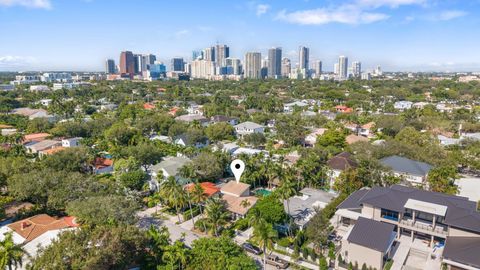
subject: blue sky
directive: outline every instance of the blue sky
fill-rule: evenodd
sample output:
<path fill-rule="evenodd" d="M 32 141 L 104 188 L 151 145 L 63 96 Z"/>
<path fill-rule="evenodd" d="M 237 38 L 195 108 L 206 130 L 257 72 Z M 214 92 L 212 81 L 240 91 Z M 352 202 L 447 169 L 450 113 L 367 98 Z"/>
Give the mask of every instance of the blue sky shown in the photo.
<path fill-rule="evenodd" d="M 103 70 L 105 58 L 113 58 L 117 61 L 121 50 L 131 50 L 137 53 L 152 53 L 167 63 L 172 56 L 191 58 L 191 50 L 204 48 L 217 42 L 229 44 L 232 57 L 243 58 L 245 51 L 260 51 L 264 56 L 268 47 L 277 46 L 283 47 L 283 54 L 296 63 L 298 46 L 303 44 L 311 49 L 311 60 L 319 59 L 323 61 L 325 70 L 331 70 L 338 55 L 347 55 L 351 61 L 360 60 L 366 69 L 380 64 L 384 70 L 429 71 L 480 71 L 480 0 L 250 0 L 246 1 L 208 0 L 188 0 L 178 1 L 156 0 L 0 0 L 0 70 Z"/>

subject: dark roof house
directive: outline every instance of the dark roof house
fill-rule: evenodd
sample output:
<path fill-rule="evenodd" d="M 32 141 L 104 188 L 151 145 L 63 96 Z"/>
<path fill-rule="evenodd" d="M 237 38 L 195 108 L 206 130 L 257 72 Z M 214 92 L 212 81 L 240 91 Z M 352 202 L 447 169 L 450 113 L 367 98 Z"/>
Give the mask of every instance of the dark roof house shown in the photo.
<path fill-rule="evenodd" d="M 327 164 L 331 169 L 336 170 L 343 171 L 352 168 L 356 168 L 358 165 L 356 161 L 352 158 L 350 153 L 346 152 L 343 152 L 333 157 L 329 160 L 328 159 Z"/>
<path fill-rule="evenodd" d="M 395 155 L 393 156 L 386 157 L 380 160 L 380 163 L 387 167 L 392 169 L 395 172 L 408 174 L 418 176 L 426 176 L 433 166 L 424 162 L 417 161 Z"/>
<path fill-rule="evenodd" d="M 389 250 L 395 238 L 394 225 L 360 217 L 357 221 L 355 225 L 352 230 L 348 236 L 347 241 L 365 247 L 379 251 L 384 253 Z"/>

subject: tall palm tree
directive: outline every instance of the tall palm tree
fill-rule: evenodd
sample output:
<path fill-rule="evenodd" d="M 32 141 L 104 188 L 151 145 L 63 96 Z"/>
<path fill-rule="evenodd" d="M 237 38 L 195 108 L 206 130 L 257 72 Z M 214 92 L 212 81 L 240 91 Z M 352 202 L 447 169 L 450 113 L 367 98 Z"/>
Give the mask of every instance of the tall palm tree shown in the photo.
<path fill-rule="evenodd" d="M 169 245 L 165 247 L 164 252 L 162 256 L 162 259 L 167 262 L 171 267 L 171 269 L 174 269 L 174 264 L 175 266 L 178 262 L 179 269 L 184 269 L 188 261 L 188 252 L 183 242 L 179 241 L 176 241 L 173 245 Z"/>
<path fill-rule="evenodd" d="M 199 183 L 195 183 L 195 184 L 192 190 L 190 191 L 191 195 L 192 202 L 198 205 L 199 206 L 201 215 L 203 215 L 203 212 L 202 205 L 207 199 L 208 198 L 203 188 Z M 204 228 L 204 231 L 206 231 L 206 228 L 205 223 L 202 223 Z"/>
<path fill-rule="evenodd" d="M 273 226 L 264 220 L 262 220 L 254 227 L 252 240 L 256 242 L 261 249 L 262 247 L 263 253 L 263 257 L 264 269 L 266 269 L 266 250 L 268 249 L 272 250 L 273 248 L 274 241 L 278 236 L 277 231 L 273 229 Z"/>
<path fill-rule="evenodd" d="M 256 227 L 260 222 L 264 221 L 261 211 L 257 208 L 255 207 L 251 209 L 250 210 L 248 217 L 248 224 L 253 227 Z"/>
<path fill-rule="evenodd" d="M 287 208 L 287 218 L 290 219 L 290 209 L 289 205 L 290 199 L 293 196 L 297 194 L 294 183 L 287 180 L 286 181 L 284 180 L 281 184 L 281 185 L 277 190 L 280 199 L 282 203 L 286 202 Z M 291 234 L 290 226 L 289 224 L 288 230 Z"/>
<path fill-rule="evenodd" d="M 22 266 L 23 263 L 22 258 L 25 253 L 26 253 L 20 245 L 16 245 L 13 240 L 13 236 L 12 233 L 6 233 L 3 241 L 0 241 L 0 269 L 8 268 L 10 270 L 14 269 L 12 267 Z"/>
<path fill-rule="evenodd" d="M 165 180 L 162 183 L 160 187 L 160 196 L 164 198 L 167 203 L 170 207 L 174 207 L 179 221 L 180 223 L 181 221 L 179 213 L 181 209 L 185 207 L 186 203 L 186 196 L 183 188 L 179 185 L 174 177 L 170 176 Z"/>
<path fill-rule="evenodd" d="M 217 198 L 212 198 L 207 201 L 205 208 L 205 212 L 206 216 L 205 221 L 213 231 L 214 235 L 218 237 L 218 232 L 220 227 L 226 224 L 229 218 L 229 214 L 226 210 L 224 203 L 221 199 Z"/>

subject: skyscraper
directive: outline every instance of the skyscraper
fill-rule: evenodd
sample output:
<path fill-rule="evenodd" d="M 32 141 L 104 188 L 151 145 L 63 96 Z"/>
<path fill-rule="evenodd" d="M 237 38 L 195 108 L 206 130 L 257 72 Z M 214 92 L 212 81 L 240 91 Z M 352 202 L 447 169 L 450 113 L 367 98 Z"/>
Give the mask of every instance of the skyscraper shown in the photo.
<path fill-rule="evenodd" d="M 309 68 L 309 48 L 302 46 L 300 46 L 299 49 L 299 68 L 302 69 L 308 70 Z"/>
<path fill-rule="evenodd" d="M 151 65 L 155 64 L 156 58 L 156 56 L 152 54 L 146 54 L 144 55 L 143 56 L 143 62 L 142 71 L 144 71 L 149 70 Z"/>
<path fill-rule="evenodd" d="M 203 58 L 203 51 L 195 50 L 193 51 L 192 52 L 192 61 L 197 60 L 202 60 Z"/>
<path fill-rule="evenodd" d="M 204 48 L 203 55 L 203 60 L 210 61 L 215 61 L 215 47 L 209 47 L 205 49 Z"/>
<path fill-rule="evenodd" d="M 321 75 L 322 73 L 322 61 L 318 60 L 314 62 L 314 64 L 313 68 L 315 71 L 315 73 L 317 77 Z"/>
<path fill-rule="evenodd" d="M 216 62 L 217 66 L 221 67 L 225 66 L 225 64 L 224 60 L 229 57 L 229 47 L 226 45 L 218 45 L 218 43 L 215 47 L 215 56 L 214 61 Z"/>
<path fill-rule="evenodd" d="M 128 74 L 133 75 L 135 72 L 135 62 L 133 54 L 131 51 L 122 51 L 120 57 L 120 73 L 123 74 Z"/>
<path fill-rule="evenodd" d="M 244 74 L 246 78 L 256 79 L 260 79 L 261 77 L 261 63 L 262 59 L 261 57 L 261 53 L 257 52 L 247 52 L 245 56 L 244 64 L 245 66 L 245 72 Z"/>
<path fill-rule="evenodd" d="M 289 76 L 291 72 L 291 62 L 289 58 L 284 57 L 282 60 L 282 64 L 281 71 L 282 77 L 286 77 L 285 78 Z"/>
<path fill-rule="evenodd" d="M 115 65 L 115 61 L 112 59 L 107 59 L 105 65 L 105 70 L 106 74 L 113 74 L 117 73 L 115 71 L 116 68 Z"/>
<path fill-rule="evenodd" d="M 275 48 L 273 48 L 269 49 L 268 54 L 268 78 L 277 78 L 281 77 L 281 69 L 282 53 L 282 49 L 279 47 Z"/>
<path fill-rule="evenodd" d="M 352 73 L 354 77 L 360 77 L 361 75 L 361 62 L 357 61 L 356 61 L 352 63 Z"/>
<path fill-rule="evenodd" d="M 216 70 L 215 66 L 215 62 L 211 61 L 203 60 L 196 60 L 191 62 L 191 76 L 192 78 L 205 79 L 209 79 L 213 76 L 215 75 L 215 70 Z"/>
<path fill-rule="evenodd" d="M 347 79 L 348 77 L 348 57 L 344 56 L 339 56 L 339 60 L 338 64 L 339 66 L 338 68 L 339 74 L 338 74 L 340 79 Z"/>
<path fill-rule="evenodd" d="M 143 64 L 144 60 L 142 55 L 140 54 L 134 54 L 134 73 L 137 74 L 142 73 L 144 65 L 145 66 L 147 66 Z"/>
<path fill-rule="evenodd" d="M 179 57 L 176 57 L 171 60 L 171 65 L 172 71 L 177 72 L 183 72 L 184 70 L 184 62 L 183 58 Z"/>
<path fill-rule="evenodd" d="M 230 58 L 230 57 L 225 59 L 225 66 L 227 67 L 231 67 L 233 76 L 234 75 L 240 75 L 241 73 L 241 63 L 240 59 L 234 58 Z"/>

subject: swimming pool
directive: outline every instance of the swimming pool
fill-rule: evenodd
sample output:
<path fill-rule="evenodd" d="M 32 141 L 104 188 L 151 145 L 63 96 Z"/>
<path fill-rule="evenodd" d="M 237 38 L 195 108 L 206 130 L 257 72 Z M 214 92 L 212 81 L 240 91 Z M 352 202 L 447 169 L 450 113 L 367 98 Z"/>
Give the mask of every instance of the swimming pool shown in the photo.
<path fill-rule="evenodd" d="M 272 192 L 270 190 L 264 189 L 258 189 L 254 191 L 255 195 L 260 196 L 267 196 L 271 194 Z"/>

